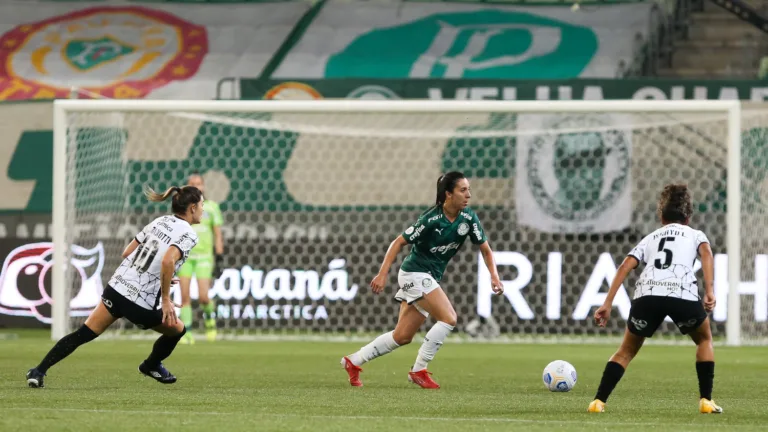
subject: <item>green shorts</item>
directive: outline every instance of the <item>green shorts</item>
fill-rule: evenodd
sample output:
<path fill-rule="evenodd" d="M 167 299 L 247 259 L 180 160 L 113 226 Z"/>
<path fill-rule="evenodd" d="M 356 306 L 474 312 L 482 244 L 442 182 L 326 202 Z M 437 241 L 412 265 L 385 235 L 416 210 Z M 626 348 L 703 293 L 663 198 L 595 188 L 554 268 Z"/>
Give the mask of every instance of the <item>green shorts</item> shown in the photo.
<path fill-rule="evenodd" d="M 199 279 L 212 279 L 214 267 L 214 256 L 209 257 L 199 258 L 196 259 L 189 258 L 179 270 L 177 274 L 178 277 L 186 277 L 191 278 L 194 276 Z"/>

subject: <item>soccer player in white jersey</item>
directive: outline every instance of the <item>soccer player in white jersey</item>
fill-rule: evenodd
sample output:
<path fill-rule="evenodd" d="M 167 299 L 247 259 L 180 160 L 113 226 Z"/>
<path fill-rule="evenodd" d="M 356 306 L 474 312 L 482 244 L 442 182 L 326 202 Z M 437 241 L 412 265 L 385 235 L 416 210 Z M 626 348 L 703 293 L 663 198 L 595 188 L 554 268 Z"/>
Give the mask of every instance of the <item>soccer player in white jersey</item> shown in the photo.
<path fill-rule="evenodd" d="M 164 384 L 173 384 L 177 379 L 163 366 L 162 361 L 169 357 L 187 330 L 176 316 L 174 306 L 170 298 L 170 287 L 175 274 L 187 258 L 191 249 L 196 245 L 198 238 L 192 226 L 200 222 L 203 214 L 203 197 L 200 190 L 191 186 L 170 188 L 161 195 L 150 188 L 145 188 L 145 194 L 150 201 L 159 202 L 172 198 L 172 215 L 161 216 L 150 223 L 128 244 L 122 255 L 123 261 L 114 273 L 102 295 L 102 300 L 80 328 L 59 340 L 43 359 L 38 366 L 29 370 L 26 376 L 29 387 L 44 388 L 44 378 L 49 368 L 65 358 L 82 345 L 95 339 L 119 318 L 124 317 L 142 329 L 151 329 L 161 334 L 147 359 L 139 365 L 139 372 Z"/>
<path fill-rule="evenodd" d="M 699 409 L 700 413 L 722 413 L 722 409 L 712 399 L 714 372 L 714 353 L 708 312 L 713 310 L 716 302 L 713 285 L 714 273 L 713 256 L 709 241 L 704 233 L 688 226 L 693 210 L 691 196 L 686 184 L 669 184 L 663 189 L 656 210 L 663 226 L 644 238 L 627 256 L 617 271 L 603 305 L 595 312 L 594 319 L 597 324 L 604 327 L 609 319 L 613 300 L 628 274 L 642 262 L 645 266 L 637 282 L 624 338 L 619 348 L 607 363 L 595 398 L 588 407 L 588 412 L 604 412 L 607 399 L 623 375 L 628 365 L 640 350 L 646 337 L 651 337 L 668 315 L 682 333 L 689 335 L 696 345 L 696 371 L 698 376 L 700 396 Z M 693 267 L 698 254 L 701 260 L 704 278 L 705 294 L 702 302 L 699 295 L 697 282 Z"/>
<path fill-rule="evenodd" d="M 491 288 L 497 295 L 503 292 L 492 251 L 477 214 L 467 206 L 471 196 L 469 182 L 461 172 L 449 172 L 439 178 L 437 184 L 436 204 L 421 215 L 417 221 L 391 242 L 378 273 L 370 284 L 374 293 L 379 293 L 383 290 L 390 269 L 402 247 L 408 244 L 413 245 L 398 274 L 399 290 L 394 298 L 401 304 L 397 325 L 394 330 L 381 335 L 358 351 L 341 359 L 341 364 L 347 372 L 351 386 L 363 386 L 360 379 L 361 365 L 411 342 L 416 333 L 430 314 L 438 321 L 427 333 L 408 377 L 409 381 L 426 389 L 439 389 L 439 385 L 431 378 L 426 366 L 434 357 L 448 335 L 456 325 L 457 315 L 450 301 L 439 284 L 447 265 L 467 238 L 479 248 L 491 276 Z"/>

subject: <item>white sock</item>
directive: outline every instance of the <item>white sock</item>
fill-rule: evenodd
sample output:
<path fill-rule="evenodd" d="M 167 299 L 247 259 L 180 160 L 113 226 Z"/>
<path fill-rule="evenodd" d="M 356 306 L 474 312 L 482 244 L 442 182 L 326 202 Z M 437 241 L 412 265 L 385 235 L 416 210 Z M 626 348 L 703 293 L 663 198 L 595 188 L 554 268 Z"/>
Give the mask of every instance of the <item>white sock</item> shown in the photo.
<path fill-rule="evenodd" d="M 416 372 L 427 368 L 428 363 L 432 360 L 442 345 L 446 337 L 453 331 L 454 327 L 444 322 L 438 321 L 427 333 L 419 350 L 417 359 L 411 371 Z"/>
<path fill-rule="evenodd" d="M 355 353 L 348 356 L 349 360 L 356 366 L 360 366 L 365 363 L 390 352 L 396 349 L 400 346 L 395 341 L 393 337 L 393 331 L 381 335 Z"/>

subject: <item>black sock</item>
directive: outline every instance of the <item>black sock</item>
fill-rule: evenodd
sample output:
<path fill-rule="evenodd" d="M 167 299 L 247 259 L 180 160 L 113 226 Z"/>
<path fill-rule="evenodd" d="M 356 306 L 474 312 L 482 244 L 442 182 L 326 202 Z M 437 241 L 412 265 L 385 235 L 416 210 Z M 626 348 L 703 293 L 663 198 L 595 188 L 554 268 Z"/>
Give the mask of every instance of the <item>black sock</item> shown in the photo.
<path fill-rule="evenodd" d="M 162 335 L 157 339 L 149 356 L 145 361 L 148 366 L 153 367 L 159 365 L 164 360 L 171 355 L 177 344 L 186 332 L 186 326 L 182 332 L 174 336 L 170 336 Z"/>
<path fill-rule="evenodd" d="M 606 403 L 608 398 L 622 377 L 625 371 L 624 367 L 615 362 L 609 361 L 606 365 L 595 399 L 598 399 Z"/>
<path fill-rule="evenodd" d="M 99 336 L 83 324 L 79 329 L 65 336 L 57 342 L 51 350 L 47 354 L 37 368 L 41 373 L 45 374 L 49 368 L 65 358 L 73 352 L 80 346 L 94 339 Z"/>
<path fill-rule="evenodd" d="M 698 378 L 700 394 L 700 398 L 704 398 L 710 400 L 712 399 L 712 394 L 715 362 L 711 361 L 707 361 L 703 362 L 696 362 L 696 369 Z"/>

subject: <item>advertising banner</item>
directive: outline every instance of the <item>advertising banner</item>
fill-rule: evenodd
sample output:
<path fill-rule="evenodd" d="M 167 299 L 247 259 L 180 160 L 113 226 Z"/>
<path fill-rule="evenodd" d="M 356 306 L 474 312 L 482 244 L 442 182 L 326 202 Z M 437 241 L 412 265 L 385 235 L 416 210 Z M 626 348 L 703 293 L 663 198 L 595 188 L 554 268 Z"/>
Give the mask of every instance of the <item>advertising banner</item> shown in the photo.
<path fill-rule="evenodd" d="M 65 4 L 61 3 L 17 2 L 0 4 L 0 100 L 47 99 L 69 97 L 73 86 L 85 90 L 79 96 L 90 97 L 92 93 L 111 98 L 215 99 L 217 82 L 225 76 L 258 76 L 310 5 L 305 2 L 254 3 L 223 5 L 154 4 L 150 5 L 129 4 L 120 6 L 98 3 Z"/>
<path fill-rule="evenodd" d="M 331 0 L 323 8 L 273 74 L 273 78 L 408 78 L 481 79 L 486 78 L 527 79 L 609 78 L 616 77 L 621 64 L 631 64 L 643 41 L 647 39 L 652 3 L 602 5 L 587 12 L 575 12 L 569 6 L 517 6 L 478 4 L 452 4 L 440 2 L 353 3 Z"/>

